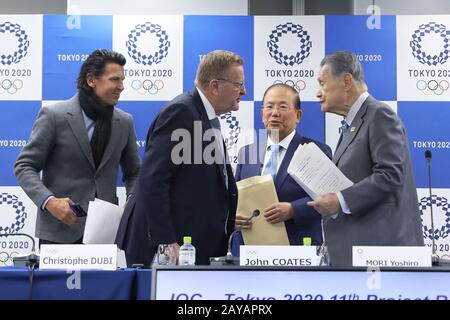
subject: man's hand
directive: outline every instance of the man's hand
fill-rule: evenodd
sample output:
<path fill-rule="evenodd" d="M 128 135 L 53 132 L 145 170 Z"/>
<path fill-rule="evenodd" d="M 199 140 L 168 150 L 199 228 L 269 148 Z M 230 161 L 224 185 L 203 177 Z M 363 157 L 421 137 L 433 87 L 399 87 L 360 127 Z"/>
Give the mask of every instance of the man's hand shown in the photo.
<path fill-rule="evenodd" d="M 67 225 L 72 225 L 78 223 L 78 218 L 73 213 L 69 205 L 73 205 L 75 203 L 69 198 L 53 198 L 48 201 L 46 207 L 47 211 L 49 211 L 53 216 Z"/>
<path fill-rule="evenodd" d="M 272 224 L 273 224 L 286 221 L 294 217 L 294 209 L 291 203 L 287 202 L 280 202 L 272 205 L 267 208 L 263 210 L 263 215 L 267 221 L 268 222 Z"/>
<path fill-rule="evenodd" d="M 179 263 L 179 256 L 180 246 L 177 242 L 173 242 L 175 243 L 172 243 L 174 249 L 174 253 L 176 258 L 176 265 L 180 264 Z"/>
<path fill-rule="evenodd" d="M 176 257 L 180 256 L 179 255 L 180 245 L 176 242 L 175 242 L 171 245 L 173 245 L 175 252 Z"/>
<path fill-rule="evenodd" d="M 324 217 L 338 213 L 341 209 L 339 201 L 337 196 L 336 193 L 327 193 L 322 195 L 317 199 L 316 200 L 307 202 L 307 205 L 314 207 L 314 209 Z"/>
<path fill-rule="evenodd" d="M 247 222 L 248 219 L 249 218 L 238 213 L 236 214 L 235 223 L 235 230 L 250 229 L 252 226 L 252 221 Z"/>

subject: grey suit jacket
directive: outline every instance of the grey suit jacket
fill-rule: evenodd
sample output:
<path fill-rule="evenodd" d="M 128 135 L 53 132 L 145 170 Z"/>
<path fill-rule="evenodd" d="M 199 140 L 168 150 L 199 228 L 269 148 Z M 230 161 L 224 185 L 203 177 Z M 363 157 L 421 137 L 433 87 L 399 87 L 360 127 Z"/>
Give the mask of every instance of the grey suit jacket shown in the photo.
<path fill-rule="evenodd" d="M 352 266 L 352 245 L 359 245 L 369 246 L 374 245 L 398 246 L 409 245 L 423 245 L 422 227 L 418 205 L 417 193 L 412 168 L 406 133 L 403 125 L 395 113 L 386 105 L 369 96 L 363 104 L 352 123 L 349 129 L 344 135 L 334 154 L 333 161 L 338 167 L 355 184 L 341 192 L 352 214 L 340 212 L 336 218 L 329 217 L 324 221 L 325 241 L 330 253 L 331 262 L 333 266 Z"/>
<path fill-rule="evenodd" d="M 32 130 L 28 143 L 22 150 L 14 166 L 15 174 L 20 185 L 38 208 L 35 237 L 61 243 L 73 243 L 82 237 L 86 218 L 81 218 L 77 224 L 70 226 L 64 224 L 55 218 L 50 213 L 40 210 L 43 203 L 50 195 L 59 198 L 70 197 L 73 201 L 79 203 L 87 212 L 88 202 L 96 197 L 117 204 L 118 200 L 116 192 L 119 164 L 122 168 L 123 179 L 127 194 L 131 193 L 139 172 L 140 161 L 137 150 L 135 131 L 132 116 L 118 109 L 114 109 L 110 139 L 101 162 L 97 171 L 95 167 L 84 120 L 78 98 L 78 94 L 70 99 L 47 107 L 42 107 Z M 39 176 L 42 170 L 42 178 Z"/>

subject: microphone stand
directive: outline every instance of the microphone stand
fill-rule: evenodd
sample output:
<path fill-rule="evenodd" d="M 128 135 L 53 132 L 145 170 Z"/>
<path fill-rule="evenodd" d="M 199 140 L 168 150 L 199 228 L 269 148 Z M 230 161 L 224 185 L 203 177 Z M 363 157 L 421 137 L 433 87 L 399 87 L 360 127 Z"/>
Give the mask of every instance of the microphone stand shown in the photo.
<path fill-rule="evenodd" d="M 231 234 L 228 240 L 227 254 L 224 256 L 218 257 L 214 257 L 210 258 L 210 265 L 239 265 L 239 257 L 237 257 L 233 256 L 231 249 L 232 240 L 235 234 L 242 230 L 234 230 Z M 260 215 L 260 210 L 256 209 L 252 212 L 252 214 L 247 220 L 246 219 L 244 224 L 248 224 L 252 219 Z"/>
<path fill-rule="evenodd" d="M 0 237 L 17 236 L 24 236 L 30 239 L 32 243 L 32 246 L 31 253 L 24 255 L 18 255 L 14 257 L 13 256 L 13 260 L 14 266 L 19 266 L 32 267 L 33 269 L 39 266 L 39 257 L 40 256 L 35 253 L 35 239 L 29 235 L 24 233 L 6 233 L 4 234 L 0 234 Z"/>
<path fill-rule="evenodd" d="M 431 171 L 431 158 L 432 156 L 431 151 L 427 150 L 426 152 L 425 150 L 425 157 L 427 162 L 428 176 L 429 191 L 430 207 L 431 220 L 432 238 L 432 255 L 431 257 L 433 266 L 439 265 L 439 261 L 440 259 L 436 252 L 435 238 L 434 217 L 433 211 L 432 192 Z"/>
<path fill-rule="evenodd" d="M 27 237 L 31 240 L 32 244 L 32 248 L 31 253 L 23 255 L 18 255 L 12 258 L 13 259 L 13 263 L 15 267 L 27 267 L 29 270 L 29 300 L 33 300 L 33 289 L 34 271 L 39 265 L 39 256 L 35 252 L 35 239 L 29 235 L 24 233 L 7 233 L 3 234 L 0 234 L 0 237 L 17 236 L 23 236 Z"/>

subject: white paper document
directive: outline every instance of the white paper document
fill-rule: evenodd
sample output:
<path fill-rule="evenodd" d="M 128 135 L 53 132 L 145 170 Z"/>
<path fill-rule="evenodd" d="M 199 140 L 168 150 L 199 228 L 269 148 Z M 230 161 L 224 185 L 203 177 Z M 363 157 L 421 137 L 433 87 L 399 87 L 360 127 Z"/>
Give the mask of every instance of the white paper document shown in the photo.
<path fill-rule="evenodd" d="M 305 143 L 304 145 L 300 145 L 295 152 L 288 168 L 288 172 L 293 179 L 310 195 L 312 199 L 316 199 L 322 194 L 341 191 L 353 185 L 353 182 L 346 177 L 315 143 Z"/>
<path fill-rule="evenodd" d="M 95 201 L 89 201 L 88 213 L 84 232 L 83 241 L 84 244 L 114 244 L 117 231 L 120 223 L 124 208 L 103 200 L 95 199 Z"/>

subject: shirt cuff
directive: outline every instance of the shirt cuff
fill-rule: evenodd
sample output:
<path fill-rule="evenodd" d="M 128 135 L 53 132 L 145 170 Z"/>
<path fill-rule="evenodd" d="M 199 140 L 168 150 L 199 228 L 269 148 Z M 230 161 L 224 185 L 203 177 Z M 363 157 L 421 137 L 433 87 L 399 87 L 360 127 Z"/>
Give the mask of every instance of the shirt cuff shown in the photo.
<path fill-rule="evenodd" d="M 350 208 L 348 206 L 341 192 L 338 192 L 336 193 L 341 207 L 341 210 L 346 214 L 351 214 Z"/>
<path fill-rule="evenodd" d="M 55 196 L 49 196 L 43 203 L 41 206 L 41 210 L 49 212 L 48 211 L 48 209 L 47 211 L 46 206 L 48 202 L 48 201 L 55 198 Z"/>

